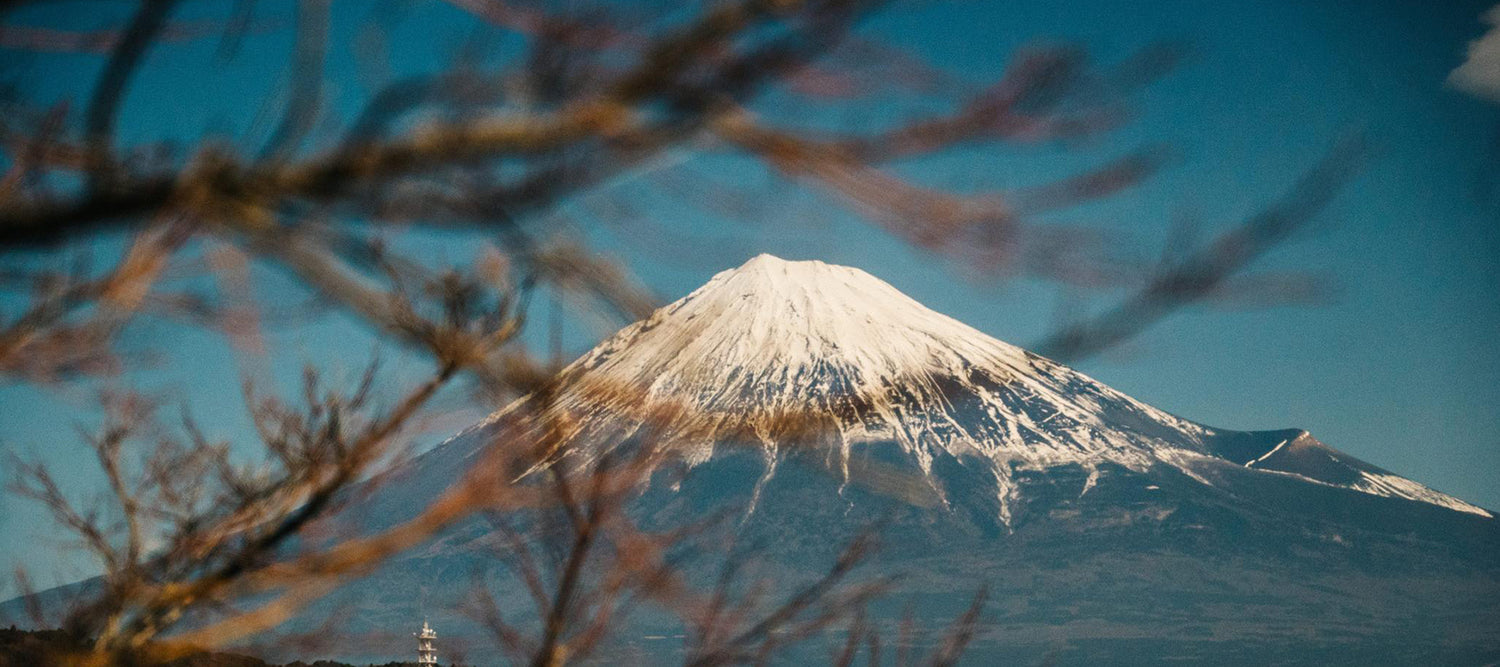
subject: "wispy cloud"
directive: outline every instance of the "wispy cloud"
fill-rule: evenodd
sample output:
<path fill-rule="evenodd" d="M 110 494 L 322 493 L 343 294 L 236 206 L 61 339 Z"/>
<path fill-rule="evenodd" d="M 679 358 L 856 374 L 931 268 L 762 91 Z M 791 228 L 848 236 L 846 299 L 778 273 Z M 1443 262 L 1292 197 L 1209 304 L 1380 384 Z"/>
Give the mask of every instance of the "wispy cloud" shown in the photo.
<path fill-rule="evenodd" d="M 1476 96 L 1495 102 L 1500 103 L 1500 4 L 1484 14 L 1484 20 L 1493 27 L 1478 39 L 1469 44 L 1467 60 L 1448 76 L 1448 85 Z"/>

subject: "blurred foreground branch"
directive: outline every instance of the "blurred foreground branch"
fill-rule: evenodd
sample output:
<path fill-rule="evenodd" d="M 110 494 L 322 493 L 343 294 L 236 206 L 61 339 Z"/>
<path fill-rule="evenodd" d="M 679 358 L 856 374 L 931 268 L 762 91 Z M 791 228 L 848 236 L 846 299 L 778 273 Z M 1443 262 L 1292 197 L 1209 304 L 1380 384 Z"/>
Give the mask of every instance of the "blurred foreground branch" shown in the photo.
<path fill-rule="evenodd" d="M 101 52 L 103 70 L 81 106 L 6 95 L 0 130 L 0 291 L 0 374 L 12 382 L 79 382 L 128 372 L 141 352 L 122 333 L 155 318 L 209 326 L 235 341 L 260 340 L 250 273 L 268 268 L 290 278 L 315 307 L 345 315 L 426 363 L 424 377 L 407 387 L 380 382 L 375 364 L 352 388 L 329 388 L 312 369 L 295 399 L 261 398 L 262 388 L 247 386 L 247 410 L 259 436 L 254 442 L 213 440 L 190 418 L 164 425 L 156 402 L 126 391 L 106 395 L 104 427 L 87 437 L 108 488 L 102 511 L 80 504 L 45 465 L 18 461 L 14 490 L 39 502 L 95 556 L 103 573 L 99 592 L 66 619 L 69 631 L 92 640 L 90 658 L 101 663 L 171 659 L 194 647 L 242 642 L 283 622 L 337 586 L 462 521 L 482 515 L 505 540 L 501 556 L 529 592 L 538 624 L 523 629 L 482 599 L 476 611 L 514 661 L 547 666 L 588 659 L 642 600 L 674 612 L 693 629 L 686 662 L 702 665 L 759 662 L 832 629 L 844 632 L 832 662 L 879 661 L 880 638 L 864 622 L 863 607 L 884 588 L 849 580 L 871 545 L 852 543 L 826 575 L 778 601 L 735 582 L 732 556 L 717 590 L 692 591 L 669 554 L 693 540 L 701 526 L 658 534 L 639 529 L 620 508 L 651 468 L 653 456 L 596 459 L 580 473 L 564 471 L 566 429 L 546 410 L 524 429 L 503 432 L 482 462 L 412 518 L 378 534 L 322 541 L 328 519 L 397 466 L 435 399 L 458 381 L 473 382 L 487 410 L 522 395 L 547 396 L 556 378 L 525 342 L 532 294 L 549 287 L 584 313 L 634 321 L 656 305 L 630 271 L 569 237 L 558 210 L 631 175 L 670 194 L 676 155 L 727 152 L 822 191 L 890 235 L 991 276 L 1021 276 L 1063 285 L 1135 291 L 1114 310 L 1050 336 L 1044 350 L 1069 361 L 1129 340 L 1171 312 L 1211 299 L 1321 209 L 1360 162 L 1357 149 L 1342 144 L 1303 178 L 1289 196 L 1164 269 L 1136 265 L 1095 229 L 1048 224 L 1044 215 L 1131 189 L 1166 164 L 1160 147 L 1142 147 L 1055 182 L 970 194 L 903 177 L 898 163 L 965 147 L 1078 142 L 1119 127 L 1131 94 L 1176 65 L 1179 50 L 1155 45 L 1114 66 L 1098 66 L 1070 47 L 1023 52 L 997 81 L 971 85 L 912 54 L 857 34 L 860 20 L 881 7 L 865 0 L 740 0 L 690 8 L 645 5 L 629 17 L 609 6 L 566 12 L 538 5 L 467 0 L 449 3 L 525 46 L 498 67 L 466 55 L 449 68 L 377 84 L 362 108 L 346 119 L 330 106 L 324 72 L 337 16 L 325 0 L 298 3 L 286 99 L 265 140 L 202 141 L 180 154 L 158 141 L 123 142 L 124 103 L 152 53 L 200 34 L 173 19 L 176 2 L 145 0 L 113 30 L 74 34 L 10 24 L 21 11 L 0 14 L 0 47 Z M 823 104 L 879 106 L 879 94 L 945 101 L 948 111 L 856 131 L 812 130 Z M 444 264 L 402 242 L 416 230 L 471 233 L 478 249 L 468 261 Z M 982 595 L 929 660 L 948 665 L 962 652 L 980 614 Z M 239 3 L 222 23 L 231 43 L 278 21 L 253 21 L 251 3 Z M 723 182 L 706 192 L 679 188 L 697 202 L 764 198 Z M 627 229 L 650 222 L 621 215 Z"/>

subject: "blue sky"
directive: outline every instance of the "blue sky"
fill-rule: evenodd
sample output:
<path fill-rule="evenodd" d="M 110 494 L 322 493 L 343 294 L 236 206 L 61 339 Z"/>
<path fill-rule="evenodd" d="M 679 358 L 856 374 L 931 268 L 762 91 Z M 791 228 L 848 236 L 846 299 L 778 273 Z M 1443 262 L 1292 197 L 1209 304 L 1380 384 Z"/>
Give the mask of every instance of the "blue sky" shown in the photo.
<path fill-rule="evenodd" d="M 1121 196 L 1050 216 L 1047 220 L 1127 232 L 1149 253 L 1177 216 L 1196 216 L 1210 233 L 1254 213 L 1288 187 L 1338 136 L 1360 130 L 1374 145 L 1374 157 L 1315 225 L 1255 267 L 1312 270 L 1328 279 L 1334 295 L 1317 305 L 1241 310 L 1190 308 L 1080 369 L 1148 403 L 1204 424 L 1241 429 L 1304 428 L 1338 449 L 1488 508 L 1500 508 L 1500 193 L 1500 106 L 1444 86 L 1448 73 L 1464 61 L 1466 45 L 1484 33 L 1487 2 L 1348 2 L 1177 0 L 1148 3 L 1071 0 L 1022 0 L 1014 2 L 927 2 L 896 8 L 865 26 L 866 35 L 900 44 L 977 83 L 1000 75 L 1014 49 L 1039 42 L 1077 42 L 1102 62 L 1114 61 L 1158 38 L 1186 40 L 1193 56 L 1180 70 L 1143 92 L 1130 125 L 1106 140 L 1065 151 L 1049 146 L 961 151 L 900 166 L 902 173 L 927 183 L 960 188 L 1038 183 L 1147 143 L 1171 145 L 1175 159 L 1162 174 Z M 660 246 L 634 228 L 592 226 L 582 208 L 572 209 L 590 243 L 630 263 L 662 298 L 675 299 L 716 273 L 760 252 L 862 267 L 932 307 L 1004 340 L 1027 346 L 1056 324 L 1061 295 L 1055 285 L 976 279 L 937 256 L 908 247 L 828 200 L 768 177 L 761 167 L 734 158 L 685 154 L 677 157 L 710 176 L 762 184 L 777 202 L 752 224 L 722 219 L 629 182 L 618 184 L 658 226 L 698 242 L 684 248 Z M 120 129 L 127 140 L 213 136 L 255 145 L 278 108 L 290 39 L 285 30 L 250 36 L 238 59 L 216 61 L 217 38 L 157 48 L 124 107 Z M 183 328 L 160 324 L 130 334 L 173 353 L 171 359 L 124 381 L 185 401 L 198 417 L 225 438 L 244 439 L 239 369 L 222 340 Z M 65 483 L 81 494 L 93 483 L 71 425 L 91 422 L 87 389 L 42 391 L 13 385 L 0 387 L 0 448 L 42 458 L 63 467 Z M 418 2 L 395 23 L 388 67 L 395 74 L 441 67 L 474 35 L 473 21 L 438 2 Z M 45 584 L 87 573 L 87 565 L 63 554 L 36 508 L 8 498 L 0 503 L 0 570 L 24 564 Z M 277 374 L 290 374 L 305 360 L 351 375 L 376 341 L 352 323 L 336 317 L 273 335 Z M 364 71 L 347 51 L 367 22 L 387 19 L 363 2 L 338 2 L 328 71 L 331 114 L 347 115 L 369 96 Z M 6 67 L 39 99 L 86 98 L 100 61 L 96 55 L 0 53 Z M 44 14 L 19 13 L 7 21 L 96 28 L 131 5 L 61 2 Z M 460 262 L 469 244 L 436 234 L 421 243 L 430 255 Z M 575 326 L 565 336 L 569 354 L 580 352 L 605 332 Z M 189 1 L 179 17 L 213 17 L 220 4 Z M 279 278 L 266 273 L 260 294 L 274 301 Z M 287 16 L 278 3 L 263 3 L 265 17 Z M 397 375 L 420 365 L 395 355 Z M 1096 295 L 1084 308 L 1106 307 L 1113 295 Z"/>

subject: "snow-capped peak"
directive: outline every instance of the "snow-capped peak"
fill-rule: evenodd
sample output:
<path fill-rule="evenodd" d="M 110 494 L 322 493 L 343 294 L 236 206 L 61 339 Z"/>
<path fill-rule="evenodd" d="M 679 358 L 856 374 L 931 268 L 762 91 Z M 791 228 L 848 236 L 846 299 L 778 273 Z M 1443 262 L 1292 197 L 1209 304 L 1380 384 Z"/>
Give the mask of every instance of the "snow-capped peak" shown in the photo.
<path fill-rule="evenodd" d="M 1002 508 L 1011 500 L 1014 469 L 1078 463 L 1092 470 L 1107 460 L 1140 470 L 1162 462 L 1185 468 L 1185 460 L 1200 457 L 1203 428 L 1153 409 L 1066 368 L 1021 350 L 929 309 L 879 279 L 855 268 L 760 255 L 738 268 L 721 272 L 699 289 L 610 338 L 563 371 L 569 390 L 558 404 L 601 425 L 646 419 L 665 410 L 675 416 L 667 438 L 690 464 L 707 460 L 727 441 L 759 443 L 770 459 L 786 446 L 826 446 L 845 467 L 854 448 L 871 441 L 896 443 L 929 477 L 935 456 L 958 457 L 993 468 Z"/>
<path fill-rule="evenodd" d="M 1068 368 L 998 340 L 924 306 L 879 279 L 858 269 L 812 261 L 788 261 L 764 254 L 716 275 L 700 288 L 614 335 L 565 369 L 554 405 L 575 417 L 577 450 L 614 446 L 644 422 L 690 465 L 707 462 L 721 446 L 760 447 L 772 470 L 787 447 L 813 447 L 848 476 L 851 457 L 863 443 L 893 443 L 916 465 L 940 497 L 944 494 L 932 475 L 933 460 L 946 456 L 991 470 L 1002 521 L 1009 521 L 1017 471 L 1075 464 L 1090 472 L 1083 493 L 1088 492 L 1105 462 L 1140 472 L 1166 465 L 1209 485 L 1202 471 L 1230 462 L 1216 452 L 1215 431 L 1152 408 Z M 1363 492 L 1430 502 L 1468 511 L 1480 510 L 1404 479 L 1409 486 L 1338 484 Z M 1277 474 L 1261 459 L 1253 469 Z"/>
<path fill-rule="evenodd" d="M 702 287 L 615 336 L 575 364 L 602 378 L 631 383 L 647 379 L 651 395 L 691 399 L 698 408 L 736 412 L 773 409 L 805 410 L 811 397 L 885 390 L 915 375 L 944 371 L 964 375 L 973 367 L 1007 374 L 1028 365 L 1024 352 L 928 309 L 882 281 L 858 269 L 810 261 L 787 261 L 761 254 L 739 268 L 721 272 Z"/>

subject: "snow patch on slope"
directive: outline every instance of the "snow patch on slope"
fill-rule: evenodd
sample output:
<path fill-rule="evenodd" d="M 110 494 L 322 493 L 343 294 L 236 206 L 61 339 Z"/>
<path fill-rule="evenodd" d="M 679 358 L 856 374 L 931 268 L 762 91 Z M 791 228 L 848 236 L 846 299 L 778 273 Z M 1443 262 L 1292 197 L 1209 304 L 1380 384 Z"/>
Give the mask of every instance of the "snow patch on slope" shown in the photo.
<path fill-rule="evenodd" d="M 1352 484 L 1350 488 L 1374 495 L 1401 498 L 1428 503 L 1459 511 L 1487 517 L 1494 517 L 1490 512 L 1454 497 L 1434 490 L 1414 481 L 1391 474 L 1361 471 L 1361 479 Z"/>

